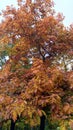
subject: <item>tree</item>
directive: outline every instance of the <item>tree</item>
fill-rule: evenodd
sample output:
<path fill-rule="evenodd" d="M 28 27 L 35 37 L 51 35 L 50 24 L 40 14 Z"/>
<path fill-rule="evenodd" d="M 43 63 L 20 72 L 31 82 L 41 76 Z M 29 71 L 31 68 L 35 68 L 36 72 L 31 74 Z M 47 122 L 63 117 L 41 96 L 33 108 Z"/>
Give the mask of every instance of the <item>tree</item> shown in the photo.
<path fill-rule="evenodd" d="M 73 87 L 72 79 L 73 73 L 71 72 L 63 72 L 57 68 L 55 67 L 50 68 L 45 66 L 45 65 L 42 61 L 38 59 L 38 60 L 36 59 L 32 67 L 26 71 L 22 73 L 21 74 L 19 69 L 15 72 L 10 73 L 9 70 L 4 75 L 2 78 L 1 76 L 0 87 L 1 85 L 0 90 L 1 95 L 0 99 L 1 99 L 0 103 L 1 107 L 1 115 L 2 119 L 0 120 L 6 120 L 11 118 L 15 121 L 22 116 L 22 117 L 26 117 L 26 121 L 27 121 L 32 125 L 36 125 L 38 122 L 39 124 L 39 118 L 36 117 L 40 117 L 41 121 L 40 129 L 42 129 L 42 126 L 45 121 L 45 116 L 50 116 L 50 120 L 54 120 L 58 119 L 59 120 L 63 119 L 72 118 L 73 109 L 72 102 L 72 85 Z M 43 130 L 44 128 L 46 126 L 43 126 Z M 5 66 L 6 70 L 8 69 Z"/>
<path fill-rule="evenodd" d="M 71 62 L 70 57 L 71 59 L 70 54 L 72 54 L 72 43 L 68 41 L 72 41 L 72 37 L 71 30 L 67 30 L 64 26 L 62 22 L 64 17 L 60 13 L 56 15 L 53 9 L 53 2 L 50 0 L 34 0 L 36 1 L 29 0 L 23 1 L 25 0 L 18 0 L 18 9 L 17 9 L 12 6 L 7 6 L 6 10 L 3 10 L 2 13 L 5 19 L 3 21 L 0 25 L 0 44 L 3 45 L 3 50 L 1 50 L 1 53 L 4 49 L 6 51 L 9 58 L 6 62 L 2 69 L 0 73 L 0 92 L 1 96 L 0 101 L 1 121 L 11 119 L 13 128 L 11 126 L 11 130 L 14 129 L 15 123 L 18 118 L 22 117 L 26 117 L 26 121 L 30 123 L 32 125 L 36 125 L 40 123 L 40 129 L 44 130 L 45 126 L 45 119 L 46 115 L 50 115 L 50 119 L 52 120 L 52 116 L 55 120 L 56 118 L 61 119 L 65 119 L 69 117 L 71 118 L 72 110 L 73 109 L 72 102 L 72 84 L 73 86 L 72 79 L 72 72 L 66 72 L 62 71 L 61 67 L 59 67 L 57 63 L 61 61 L 61 62 L 65 62 L 61 59 L 65 57 L 67 57 Z M 70 101 L 67 100 L 70 99 Z M 55 108 L 55 113 L 54 111 Z M 38 120 L 40 119 L 41 121 Z"/>

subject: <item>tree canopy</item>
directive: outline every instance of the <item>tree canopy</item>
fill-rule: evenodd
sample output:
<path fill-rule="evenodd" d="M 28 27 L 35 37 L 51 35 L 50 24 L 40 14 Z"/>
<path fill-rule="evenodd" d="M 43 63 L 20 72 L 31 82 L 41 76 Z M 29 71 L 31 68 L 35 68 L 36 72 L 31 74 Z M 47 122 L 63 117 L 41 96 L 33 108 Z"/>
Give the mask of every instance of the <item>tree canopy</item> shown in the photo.
<path fill-rule="evenodd" d="M 61 13 L 56 14 L 54 8 L 54 2 L 50 0 L 33 0 L 35 1 L 29 0 L 18 0 L 18 8 L 16 8 L 12 6 L 8 6 L 7 5 L 6 10 L 3 10 L 1 15 L 5 18 L 3 20 L 0 24 L 0 53 L 1 59 L 8 57 L 8 59 L 4 61 L 4 65 L 2 67 L 0 71 L 0 121 L 11 119 L 15 122 L 18 118 L 23 117 L 25 117 L 27 122 L 32 125 L 36 125 L 40 123 L 40 117 L 46 116 L 45 117 L 50 115 L 50 119 L 52 120 L 56 119 L 63 120 L 70 118 L 71 120 L 73 113 L 73 92 L 72 94 L 73 86 L 73 80 L 72 82 L 73 76 L 72 64 L 73 60 L 72 58 L 73 54 L 73 25 L 72 25 L 68 28 L 67 28 L 63 25 L 63 21 L 64 17 Z M 3 53 L 3 58 L 2 56 Z"/>

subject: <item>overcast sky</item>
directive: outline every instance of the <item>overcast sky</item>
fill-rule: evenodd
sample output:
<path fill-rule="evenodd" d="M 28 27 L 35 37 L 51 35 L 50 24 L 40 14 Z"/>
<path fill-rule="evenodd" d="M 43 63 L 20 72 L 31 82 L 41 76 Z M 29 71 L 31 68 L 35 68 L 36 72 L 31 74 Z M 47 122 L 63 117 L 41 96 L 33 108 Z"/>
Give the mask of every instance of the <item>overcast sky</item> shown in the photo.
<path fill-rule="evenodd" d="M 58 12 L 64 13 L 63 14 L 65 17 L 64 24 L 67 26 L 73 23 L 73 0 L 54 0 L 55 4 L 55 10 Z"/>
<path fill-rule="evenodd" d="M 63 15 L 65 16 L 65 18 L 64 22 L 65 26 L 69 26 L 72 22 L 73 24 L 73 0 L 54 0 L 55 4 L 55 8 L 56 12 L 60 12 L 64 14 Z M 14 4 L 15 6 L 17 4 L 16 0 L 0 0 L 0 10 L 5 9 L 5 6 L 8 5 Z"/>

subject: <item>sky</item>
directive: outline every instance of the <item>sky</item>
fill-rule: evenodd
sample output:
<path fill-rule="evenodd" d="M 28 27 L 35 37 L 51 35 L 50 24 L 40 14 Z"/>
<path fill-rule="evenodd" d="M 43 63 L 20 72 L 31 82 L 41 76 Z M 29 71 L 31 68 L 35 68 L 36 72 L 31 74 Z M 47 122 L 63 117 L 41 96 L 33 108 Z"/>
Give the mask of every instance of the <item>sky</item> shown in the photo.
<path fill-rule="evenodd" d="M 73 23 L 73 0 L 54 0 L 55 4 L 55 8 L 56 12 L 60 12 L 64 14 L 63 15 L 65 16 L 64 22 L 65 26 L 68 26 Z"/>
<path fill-rule="evenodd" d="M 54 0 L 55 4 L 55 8 L 56 12 L 59 12 L 63 13 L 64 17 L 65 15 L 64 24 L 66 26 L 68 26 L 73 23 L 73 0 Z M 17 4 L 16 0 L 0 0 L 0 11 L 3 9 L 5 9 L 6 5 L 12 5 L 10 4 L 16 5 Z"/>

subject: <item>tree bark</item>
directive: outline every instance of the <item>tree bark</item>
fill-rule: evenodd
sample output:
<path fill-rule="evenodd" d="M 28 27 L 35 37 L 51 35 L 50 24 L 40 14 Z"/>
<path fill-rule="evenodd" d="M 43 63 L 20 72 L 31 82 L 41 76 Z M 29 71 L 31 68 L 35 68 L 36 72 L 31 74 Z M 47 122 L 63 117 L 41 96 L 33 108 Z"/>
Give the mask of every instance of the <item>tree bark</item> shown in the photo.
<path fill-rule="evenodd" d="M 45 116 L 44 115 L 40 117 L 40 130 L 45 130 Z"/>
<path fill-rule="evenodd" d="M 11 125 L 10 130 L 14 130 L 15 126 L 15 122 L 11 119 Z"/>

